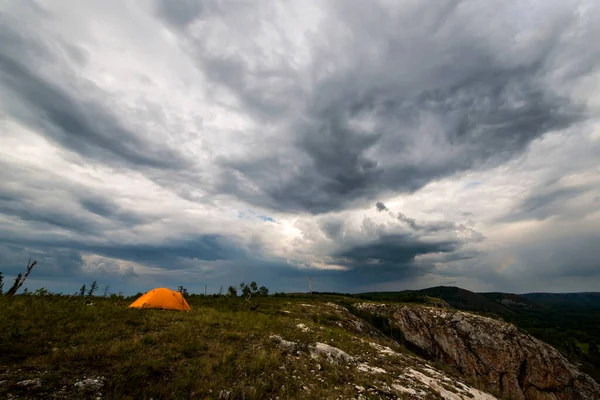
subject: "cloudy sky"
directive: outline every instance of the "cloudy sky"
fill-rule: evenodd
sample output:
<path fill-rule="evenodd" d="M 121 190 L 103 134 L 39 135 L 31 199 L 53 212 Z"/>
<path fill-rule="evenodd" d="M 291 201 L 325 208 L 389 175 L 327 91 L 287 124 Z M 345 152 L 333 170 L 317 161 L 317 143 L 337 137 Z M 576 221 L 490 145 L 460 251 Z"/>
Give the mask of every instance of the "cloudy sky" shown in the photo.
<path fill-rule="evenodd" d="M 391 0 L 205 1 L 138 0 L 68 1 L 3 0 L 0 6 L 0 268 L 9 283 L 32 256 L 39 263 L 25 286 L 69 293 L 94 280 L 116 292 L 134 293 L 158 286 L 213 292 L 244 280 L 255 280 L 275 291 L 306 291 L 310 275 L 314 290 L 356 292 L 454 285 L 477 291 L 590 291 L 600 287 L 600 3 L 592 0 L 452 1 Z"/>

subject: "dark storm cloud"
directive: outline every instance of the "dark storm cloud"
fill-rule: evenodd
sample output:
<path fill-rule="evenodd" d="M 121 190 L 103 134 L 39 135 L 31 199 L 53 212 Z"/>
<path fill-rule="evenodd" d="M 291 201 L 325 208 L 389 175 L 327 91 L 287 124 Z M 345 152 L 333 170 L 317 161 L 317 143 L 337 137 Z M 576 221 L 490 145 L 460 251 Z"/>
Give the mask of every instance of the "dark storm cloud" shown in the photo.
<path fill-rule="evenodd" d="M 472 221 L 466 224 L 459 224 L 452 221 L 427 221 L 419 222 L 415 219 L 407 216 L 400 212 L 396 214 L 389 212 L 389 215 L 408 226 L 415 234 L 425 235 L 443 232 L 454 232 L 459 231 L 468 234 L 472 241 L 483 241 L 485 238 L 482 234 L 467 226 L 468 225 L 473 225 Z M 376 207 L 378 211 L 389 211 L 387 207 L 381 202 L 377 202 Z M 465 213 L 471 215 L 473 213 Z"/>
<path fill-rule="evenodd" d="M 96 223 L 87 219 L 83 216 L 64 210 L 54 210 L 49 208 L 45 209 L 41 208 L 33 209 L 19 202 L 4 202 L 0 201 L 0 214 L 2 214 L 18 218 L 24 221 L 33 222 L 35 227 L 41 229 L 45 229 L 55 227 L 81 234 L 91 234 L 99 232 L 100 226 Z"/>
<path fill-rule="evenodd" d="M 351 265 L 366 265 L 372 262 L 378 264 L 394 266 L 395 265 L 403 265 L 414 260 L 415 256 L 432 253 L 445 252 L 450 252 L 454 250 L 458 247 L 458 243 L 454 242 L 434 242 L 430 243 L 419 240 L 407 235 L 392 235 L 381 237 L 374 242 L 355 246 L 338 254 L 341 260 L 348 260 Z"/>
<path fill-rule="evenodd" d="M 177 27 L 184 27 L 203 14 L 203 13 L 216 6 L 216 2 L 210 1 L 182 0 L 175 2 L 168 0 L 158 0 L 156 6 L 157 15 L 162 18 L 170 24 Z"/>
<path fill-rule="evenodd" d="M 132 210 L 127 210 L 119 206 L 113 201 L 108 198 L 88 196 L 80 200 L 81 206 L 89 212 L 102 217 L 108 220 L 114 221 L 126 225 L 131 226 L 147 222 L 151 220 L 151 218 L 140 214 Z"/>
<path fill-rule="evenodd" d="M 138 289 L 134 288 L 138 274 L 130 267 L 123 268 L 113 260 L 103 259 L 91 265 L 86 265 L 81 252 L 71 249 L 44 247 L 36 248 L 7 244 L 0 244 L 0 271 L 6 277 L 5 290 L 10 279 L 10 284 L 18 273 L 24 273 L 29 259 L 37 261 L 37 265 L 33 270 L 22 288 L 21 292 L 26 288 L 31 292 L 43 287 L 54 292 L 71 293 L 77 293 L 82 284 L 88 284 L 96 280 L 103 291 L 108 284 L 115 292 L 123 291 L 127 294 L 135 293 Z M 148 289 L 142 286 L 141 290 Z"/>
<path fill-rule="evenodd" d="M 70 239 L 58 238 L 46 238 L 40 239 L 20 237 L 14 238 L 1 231 L 0 236 L 5 243 L 16 245 L 22 244 L 32 248 L 42 249 L 72 249 L 78 252 L 94 254 L 112 258 L 137 262 L 169 269 L 181 267 L 177 259 L 193 259 L 205 261 L 227 260 L 242 259 L 246 257 L 245 251 L 228 238 L 220 235 L 198 235 L 194 237 L 185 239 L 165 241 L 157 244 L 139 243 L 128 244 L 111 242 L 100 244 L 80 238 Z"/>
<path fill-rule="evenodd" d="M 226 56 L 206 50 L 204 39 L 186 38 L 197 47 L 192 50 L 202 71 L 235 94 L 244 106 L 257 120 L 275 122 L 287 117 L 289 109 L 302 110 L 302 118 L 289 120 L 291 141 L 298 163 L 292 164 L 284 157 L 270 155 L 263 159 L 250 154 L 240 159 L 220 160 L 221 166 L 236 173 L 224 172 L 220 189 L 265 206 L 290 211 L 306 210 L 315 213 L 344 209 L 356 201 L 374 198 L 382 193 L 415 191 L 430 182 L 465 170 L 496 165 L 522 152 L 531 141 L 549 132 L 566 128 L 587 118 L 585 110 L 547 85 L 545 78 L 552 74 L 556 57 L 563 51 L 557 38 L 571 26 L 573 16 L 566 15 L 556 21 L 556 30 L 529 48 L 517 49 L 506 43 L 507 60 L 497 55 L 497 50 L 483 40 L 470 16 L 457 10 L 462 3 L 448 3 L 446 7 L 415 6 L 402 12 L 389 13 L 382 5 L 332 2 L 330 11 L 337 15 L 330 25 L 323 24 L 323 42 L 316 42 L 310 67 L 313 91 L 300 84 L 300 72 L 287 65 L 276 68 L 245 60 L 256 55 L 240 51 Z M 256 26 L 250 10 L 246 19 L 233 9 L 239 28 L 252 38 Z M 374 127 L 372 133 L 353 125 L 351 120 L 370 115 Z M 314 78 L 326 63 L 341 66 L 322 78 Z M 580 71 L 594 70 L 599 66 L 597 58 L 581 56 L 587 67 Z M 247 181 L 260 188 L 260 192 L 248 191 Z M 350 36 L 340 36 L 341 30 Z"/>
<path fill-rule="evenodd" d="M 329 239 L 336 240 L 340 238 L 344 231 L 344 221 L 340 219 L 336 218 L 322 218 L 318 224 L 320 229 Z"/>
<path fill-rule="evenodd" d="M 50 140 L 81 155 L 103 161 L 117 161 L 121 163 L 167 169 L 184 167 L 186 163 L 178 154 L 164 146 L 152 146 L 143 136 L 124 127 L 114 115 L 98 101 L 94 101 L 75 91 L 70 92 L 49 81 L 34 69 L 34 65 L 39 65 L 52 60 L 54 56 L 44 44 L 42 36 L 36 39 L 25 39 L 26 34 L 17 33 L 8 25 L 0 28 L 0 83 L 12 95 L 6 97 L 5 111 L 21 122 L 36 129 Z M 70 77 L 74 82 L 80 79 L 73 73 Z"/>
<path fill-rule="evenodd" d="M 544 220 L 551 217 L 565 217 L 582 216 L 586 214 L 595 212 L 594 208 L 579 208 L 574 211 L 570 211 L 566 210 L 566 204 L 569 200 L 579 197 L 594 188 L 589 185 L 584 185 L 569 187 L 562 187 L 558 185 L 554 185 L 550 182 L 545 185 L 533 189 L 530 195 L 518 204 L 516 208 L 508 213 L 499 220 L 503 222 L 510 222 L 529 219 L 540 220 Z"/>
<path fill-rule="evenodd" d="M 71 293 L 79 288 L 81 284 L 97 280 L 103 286 L 108 284 L 115 290 L 132 294 L 139 290 L 149 290 L 148 283 L 138 279 L 145 271 L 135 270 L 133 266 L 120 265 L 119 261 L 129 261 L 156 268 L 161 272 L 154 278 L 159 280 L 163 286 L 170 284 L 173 288 L 182 284 L 200 291 L 200 283 L 217 282 L 222 285 L 234 284 L 242 277 L 255 280 L 259 277 L 264 278 L 267 271 L 278 272 L 275 276 L 286 276 L 291 275 L 285 263 L 277 264 L 277 268 L 265 268 L 274 263 L 261 261 L 247 256 L 244 251 L 226 238 L 216 235 L 202 235 L 182 241 L 173 241 L 154 245 L 148 244 L 124 244 L 120 243 L 100 244 L 80 240 L 66 240 L 57 238 L 45 239 L 35 239 L 27 237 L 16 238 L 0 231 L 0 270 L 8 281 L 24 271 L 26 262 L 30 258 L 39 262 L 25 286 L 33 290 L 43 286 L 51 289 L 56 288 Z M 217 268 L 216 277 L 194 268 L 195 261 L 205 262 L 226 261 L 225 268 Z M 192 278 L 180 278 L 178 274 L 186 271 L 197 274 Z M 84 256 L 89 254 L 106 258 L 84 260 Z"/>
<path fill-rule="evenodd" d="M 89 235 L 101 235 L 106 229 L 122 227 L 131 227 L 153 221 L 153 217 L 144 215 L 134 209 L 129 209 L 119 206 L 116 202 L 97 190 L 93 191 L 84 185 L 71 182 L 65 182 L 59 175 L 42 168 L 18 166 L 0 161 L 0 215 L 4 215 L 33 223 L 36 229 L 45 229 L 55 227 L 80 234 Z"/>
<path fill-rule="evenodd" d="M 333 114 L 325 108 L 312 126 L 299 130 L 305 134 L 298 142 L 297 150 L 307 155 L 310 162 L 302 167 L 292 179 L 265 187 L 266 180 L 257 180 L 254 176 L 265 175 L 264 170 L 258 173 L 251 171 L 260 165 L 252 161 L 237 170 L 264 189 L 280 208 L 303 209 L 316 213 L 345 208 L 356 199 L 371 198 L 385 191 L 412 192 L 433 180 L 486 163 L 492 164 L 507 160 L 522 151 L 530 141 L 549 131 L 563 129 L 583 118 L 569 102 L 550 93 L 545 94 L 535 81 L 534 73 L 526 71 L 500 71 L 489 65 L 490 73 L 479 73 L 479 79 L 472 78 L 453 87 L 436 90 L 429 93 L 419 93 L 410 98 L 396 97 L 402 93 L 374 93 L 375 100 L 356 105 L 345 105 L 343 99 L 336 99 Z M 438 134 L 456 156 L 449 158 L 440 153 L 428 159 L 411 161 L 412 153 L 440 151 L 435 148 L 421 148 L 412 142 L 411 135 L 418 135 L 419 123 L 414 116 L 425 113 L 441 122 Z M 374 113 L 379 118 L 378 134 L 368 135 L 350 130 L 338 113 L 350 116 L 353 108 Z M 376 156 L 367 156 L 371 150 Z M 344 111 L 335 110 L 346 106 Z M 517 98 L 512 104 L 511 96 Z"/>
<path fill-rule="evenodd" d="M 160 266 L 166 269 L 175 268 L 179 265 L 168 265 L 168 261 L 173 261 L 178 258 L 187 259 L 194 259 L 208 261 L 240 259 L 244 258 L 244 251 L 231 242 L 225 237 L 218 235 L 200 235 L 194 238 L 168 242 L 154 245 L 148 244 L 122 245 L 110 245 L 106 246 L 88 245 L 82 246 L 97 254 L 120 259 L 146 263 L 147 264 Z"/>
<path fill-rule="evenodd" d="M 342 281 L 350 281 L 361 284 L 384 282 L 389 279 L 400 280 L 424 275 L 435 270 L 433 264 L 420 264 L 415 262 L 415 258 L 422 255 L 444 253 L 450 253 L 460 248 L 462 243 L 458 241 L 426 241 L 410 235 L 394 234 L 396 235 L 384 235 L 371 242 L 352 246 L 334 255 L 335 262 L 350 269 L 337 277 Z"/>
<path fill-rule="evenodd" d="M 567 236 L 537 241 L 518 248 L 516 252 L 522 265 L 519 271 L 525 283 L 530 283 L 541 277 L 546 280 L 556 280 L 572 278 L 583 278 L 590 279 L 590 283 L 594 282 L 594 278 L 600 277 L 598 242 L 600 244 L 600 235 L 594 232 L 583 235 L 578 232 L 572 232 Z M 554 287 L 552 291 L 563 291 L 561 287 Z"/>
<path fill-rule="evenodd" d="M 326 238 L 337 245 L 339 250 L 332 251 L 327 259 L 327 264 L 343 266 L 347 269 L 343 271 L 329 270 L 319 271 L 317 275 L 327 279 L 336 279 L 337 288 L 350 288 L 354 285 L 378 284 L 384 282 L 405 280 L 439 272 L 436 264 L 474 259 L 481 254 L 478 250 L 470 249 L 469 244 L 482 242 L 485 238 L 480 232 L 450 221 L 427 221 L 419 222 L 401 213 L 396 214 L 388 210 L 389 219 L 378 217 L 374 220 L 366 216 L 359 227 L 347 222 L 342 215 L 331 215 L 320 217 L 317 225 Z M 309 232 L 304 237 L 320 237 Z"/>
<path fill-rule="evenodd" d="M 3 241 L 0 247 L 0 270 L 4 275 L 13 277 L 20 273 L 24 273 L 26 265 L 30 257 L 39 262 L 32 274 L 32 277 L 49 278 L 53 277 L 61 279 L 71 275 L 79 275 L 84 262 L 79 251 L 67 248 L 29 247 L 20 243 L 12 244 Z"/>
<path fill-rule="evenodd" d="M 597 35 L 596 10 L 574 13 L 575 5 L 559 3 L 547 8 L 448 0 L 433 7 L 420 2 L 393 3 L 335 0 L 311 4 L 321 8 L 316 19 L 292 2 L 284 7 L 242 2 L 156 0 L 133 8 L 71 9 L 77 17 L 15 1 L 0 12 L 0 98 L 13 144 L 18 142 L 19 126 L 25 126 L 49 141 L 53 153 L 30 161 L 41 149 L 19 144 L 19 156 L 0 162 L 0 222 L 0 268 L 13 274 L 21 271 L 29 255 L 40 259 L 39 277 L 127 275 L 122 264 L 140 263 L 164 274 L 159 279 L 180 285 L 206 272 L 199 270 L 210 263 L 210 280 L 226 285 L 254 277 L 285 289 L 305 288 L 307 274 L 322 278 L 332 289 L 418 277 L 428 273 L 467 277 L 472 271 L 457 268 L 439 269 L 435 264 L 468 261 L 481 255 L 466 244 L 483 241 L 483 235 L 469 227 L 473 222 L 425 221 L 388 208 L 380 201 L 462 172 L 498 166 L 528 150 L 551 131 L 567 136 L 592 118 L 581 77 L 594 77 L 600 67 Z M 558 186 L 558 180 L 535 190 L 515 209 L 511 220 L 546 219 L 552 215 L 570 216 L 561 206 L 585 192 Z M 299 255 L 290 261 L 263 254 L 260 243 L 269 232 L 245 225 L 219 226 L 219 214 L 254 208 L 265 220 L 274 217 L 267 229 L 287 229 L 294 219 L 303 233 L 288 243 L 273 235 L 271 248 Z M 556 255 L 549 263 L 539 261 L 553 246 L 540 246 L 524 256 L 531 265 L 550 265 L 558 276 L 570 267 L 581 276 L 592 275 L 594 262 L 592 241 L 581 240 L 582 245 L 564 242 L 564 257 Z M 147 206 L 147 193 L 139 194 L 145 205 L 136 209 L 137 194 L 119 189 L 146 179 L 186 201 Z M 485 186 L 466 185 L 472 196 L 489 196 L 494 180 L 481 178 Z M 356 228 L 354 215 L 345 210 L 361 208 L 377 216 Z M 294 268 L 312 263 L 347 266 L 345 271 Z M 243 238 L 244 246 L 230 233 L 237 228 L 262 239 Z M 472 263 L 490 276 L 498 275 L 480 258 Z M 472 208 L 486 228 L 487 209 Z M 170 230 L 156 235 L 155 222 L 163 222 Z M 37 170 L 22 170 L 26 164 L 46 163 Z M 143 96 L 141 104 L 115 109 Z M 190 225 L 197 222 L 197 232 L 188 234 Z M 76 171 L 69 171 L 69 163 L 77 163 Z M 169 203 L 170 193 L 160 198 Z"/>
<path fill-rule="evenodd" d="M 410 218 L 401 213 L 398 213 L 396 218 L 400 221 L 408 225 L 413 230 L 422 234 L 429 234 L 441 232 L 458 231 L 469 234 L 471 240 L 478 241 L 484 240 L 485 238 L 482 234 L 464 224 L 460 224 L 450 221 L 433 221 L 417 222 L 414 218 Z"/>
<path fill-rule="evenodd" d="M 377 211 L 388 211 L 388 209 L 384 203 L 379 201 L 376 203 L 376 207 Z"/>
<path fill-rule="evenodd" d="M 410 226 L 412 229 L 416 230 L 420 230 L 421 228 L 422 227 L 418 226 L 415 219 L 407 217 L 407 216 L 401 213 L 398 213 L 397 218 L 398 220 L 403 222 Z"/>

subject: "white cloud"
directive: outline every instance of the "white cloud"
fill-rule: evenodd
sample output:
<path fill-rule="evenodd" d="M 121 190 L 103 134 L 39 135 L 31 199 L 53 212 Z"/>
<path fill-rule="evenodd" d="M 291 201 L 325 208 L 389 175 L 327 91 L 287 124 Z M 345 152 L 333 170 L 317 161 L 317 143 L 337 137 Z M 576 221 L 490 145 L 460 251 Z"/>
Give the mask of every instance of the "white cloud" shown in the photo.
<path fill-rule="evenodd" d="M 131 279 L 161 280 L 171 270 L 195 279 L 234 279 L 234 264 L 274 263 L 285 271 L 336 271 L 340 288 L 385 288 L 453 282 L 473 288 L 527 290 L 527 286 L 555 285 L 558 275 L 568 276 L 570 289 L 600 281 L 591 262 L 598 249 L 570 243 L 597 237 L 600 178 L 598 121 L 600 60 L 594 46 L 600 8 L 591 2 L 529 2 L 496 5 L 467 3 L 432 11 L 418 2 L 311 2 L 235 4 L 185 2 L 178 10 L 168 2 L 37 3 L 11 1 L 1 5 L 9 23 L 0 32 L 0 84 L 9 89 L 1 97 L 2 117 L 0 203 L 1 237 L 24 251 L 74 250 L 81 253 L 82 273 L 116 276 L 135 271 Z M 220 257 L 235 247 L 245 254 L 233 260 L 217 260 L 180 247 L 202 237 Z M 354 263 L 375 249 L 383 254 L 369 265 L 372 281 L 364 283 Z M 378 277 L 377 265 L 394 264 L 400 271 L 393 285 Z M 398 239 L 398 254 L 405 250 L 410 262 L 385 253 L 390 236 Z M 157 251 L 166 260 L 134 260 L 139 249 Z M 587 252 L 574 270 L 571 248 Z M 220 252 L 212 237 L 226 238 L 229 248 Z M 375 201 L 382 201 L 390 211 L 377 212 Z M 547 257 L 554 246 L 566 253 Z M 286 285 L 274 277 L 272 285 Z"/>

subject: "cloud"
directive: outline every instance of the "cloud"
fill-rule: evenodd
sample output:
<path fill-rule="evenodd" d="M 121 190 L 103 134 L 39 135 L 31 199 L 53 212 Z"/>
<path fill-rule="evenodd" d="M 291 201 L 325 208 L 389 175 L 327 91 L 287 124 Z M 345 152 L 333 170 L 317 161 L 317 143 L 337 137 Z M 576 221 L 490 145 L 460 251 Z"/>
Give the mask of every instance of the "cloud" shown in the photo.
<path fill-rule="evenodd" d="M 600 151 L 600 60 L 598 46 L 600 7 L 592 2 L 568 1 L 494 4 L 458 1 L 431 7 L 415 2 L 304 1 L 245 3 L 154 0 L 124 7 L 116 2 L 70 5 L 9 1 L 0 6 L 4 22 L 0 27 L 0 90 L 3 134 L 0 149 L 0 268 L 9 275 L 18 273 L 30 254 L 40 259 L 37 284 L 73 291 L 86 280 L 104 280 L 119 290 L 142 290 L 148 286 L 185 284 L 194 291 L 256 277 L 275 290 L 306 290 L 308 274 L 331 290 L 394 289 L 453 281 L 491 290 L 527 290 L 526 286 L 552 287 L 563 276 L 574 289 L 600 282 L 594 270 L 600 189 L 597 155 Z"/>
<path fill-rule="evenodd" d="M 373 242 L 354 246 L 335 255 L 339 259 L 338 263 L 346 265 L 353 269 L 365 269 L 371 274 L 393 271 L 396 276 L 408 275 L 418 273 L 413 263 L 416 256 L 425 254 L 450 252 L 454 250 L 458 247 L 458 243 L 452 242 L 432 242 L 428 243 L 406 235 L 387 235 L 380 237 Z M 421 274 L 425 271 L 420 271 Z"/>
<path fill-rule="evenodd" d="M 376 207 L 377 211 L 388 211 L 388 209 L 385 205 L 385 204 L 379 201 L 376 203 Z"/>
<path fill-rule="evenodd" d="M 407 224 L 413 229 L 417 230 L 421 229 L 417 224 L 415 220 L 416 219 L 410 218 L 401 213 L 398 213 L 397 218 L 398 220 L 403 222 Z"/>
<path fill-rule="evenodd" d="M 241 38 L 251 36 L 259 40 L 265 33 L 257 30 L 252 10 L 232 8 L 223 12 L 240 23 L 236 33 L 220 30 L 216 21 L 222 14 L 208 16 L 201 27 L 192 27 L 180 34 L 197 61 L 198 68 L 227 90 L 255 121 L 270 121 L 290 134 L 277 153 L 252 153 L 222 159 L 222 167 L 229 169 L 220 188 L 256 203 L 284 210 L 306 210 L 316 213 L 338 210 L 386 192 L 412 192 L 432 181 L 460 171 L 501 163 L 521 153 L 531 141 L 546 133 L 566 128 L 589 117 L 582 106 L 549 85 L 554 59 L 562 50 L 555 38 L 560 34 L 567 34 L 571 28 L 567 14 L 552 15 L 542 36 L 511 47 L 498 48 L 503 40 L 518 33 L 517 26 L 504 31 L 499 27 L 482 33 L 480 24 L 471 22 L 472 15 L 482 11 L 465 3 L 455 7 L 426 8 L 415 4 L 391 12 L 377 3 L 367 9 L 358 4 L 332 2 L 330 15 L 322 16 L 320 36 L 329 41 L 297 42 L 288 37 L 290 46 L 310 46 L 302 71 L 289 59 L 276 58 L 272 63 L 261 61 L 268 50 L 241 42 Z M 226 48 L 211 45 L 218 40 L 231 43 Z M 329 64 L 332 73 L 320 73 Z M 398 33 L 397 26 L 403 26 L 403 34 Z M 279 102 L 281 98 L 293 99 L 285 103 Z M 599 61 L 585 58 L 587 64 Z M 268 10 L 276 15 L 280 10 Z"/>
<path fill-rule="evenodd" d="M 161 168 L 177 168 L 185 166 L 185 161 L 167 148 L 153 146 L 122 125 L 103 105 L 78 93 L 72 93 L 49 81 L 33 70 L 31 65 L 25 60 L 19 59 L 20 53 L 14 54 L 0 54 L 0 64 L 3 68 L 0 77 L 5 88 L 12 94 L 11 101 L 8 105 L 8 112 L 21 122 L 43 133 L 50 139 L 67 148 L 87 157 L 98 158 L 108 161 L 112 159 L 116 162 Z M 0 32 L 0 43 L 5 44 L 17 35 L 10 31 L 10 26 L 4 26 L 5 32 Z M 47 50 L 40 44 L 36 44 L 37 50 L 41 50 L 37 57 L 51 57 Z M 76 82 L 78 77 L 74 74 L 68 77 Z M 18 47 L 18 45 L 9 44 L 9 48 L 13 46 Z"/>
<path fill-rule="evenodd" d="M 568 187 L 564 187 L 549 184 L 538 189 L 523 200 L 513 212 L 507 215 L 504 219 L 507 221 L 515 221 L 525 219 L 534 219 L 541 220 L 561 214 L 558 212 L 570 201 L 585 194 L 593 188 L 587 185 Z M 579 210 L 585 214 L 586 210 Z"/>
<path fill-rule="evenodd" d="M 171 25 L 178 27 L 185 27 L 207 11 L 210 6 L 214 7 L 217 3 L 210 1 L 211 2 L 206 1 L 200 2 L 193 0 L 183 0 L 176 3 L 173 3 L 167 0 L 157 1 L 157 6 L 156 11 L 158 15 Z"/>
<path fill-rule="evenodd" d="M 91 213 L 97 215 L 106 219 L 119 221 L 130 226 L 141 223 L 146 222 L 146 218 L 140 215 L 133 210 L 125 210 L 113 201 L 106 198 L 89 196 L 80 200 L 80 203 L 82 207 Z"/>

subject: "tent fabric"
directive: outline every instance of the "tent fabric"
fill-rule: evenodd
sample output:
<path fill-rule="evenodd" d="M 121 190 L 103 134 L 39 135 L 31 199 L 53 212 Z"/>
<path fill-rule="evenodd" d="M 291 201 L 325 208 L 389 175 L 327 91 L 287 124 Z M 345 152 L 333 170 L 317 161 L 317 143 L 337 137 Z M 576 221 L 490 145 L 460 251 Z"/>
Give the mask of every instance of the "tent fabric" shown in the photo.
<path fill-rule="evenodd" d="M 166 288 L 156 288 L 147 292 L 132 303 L 129 307 L 132 308 L 141 308 L 143 309 L 148 308 L 170 310 L 190 311 L 191 308 L 180 292 L 176 292 Z"/>

